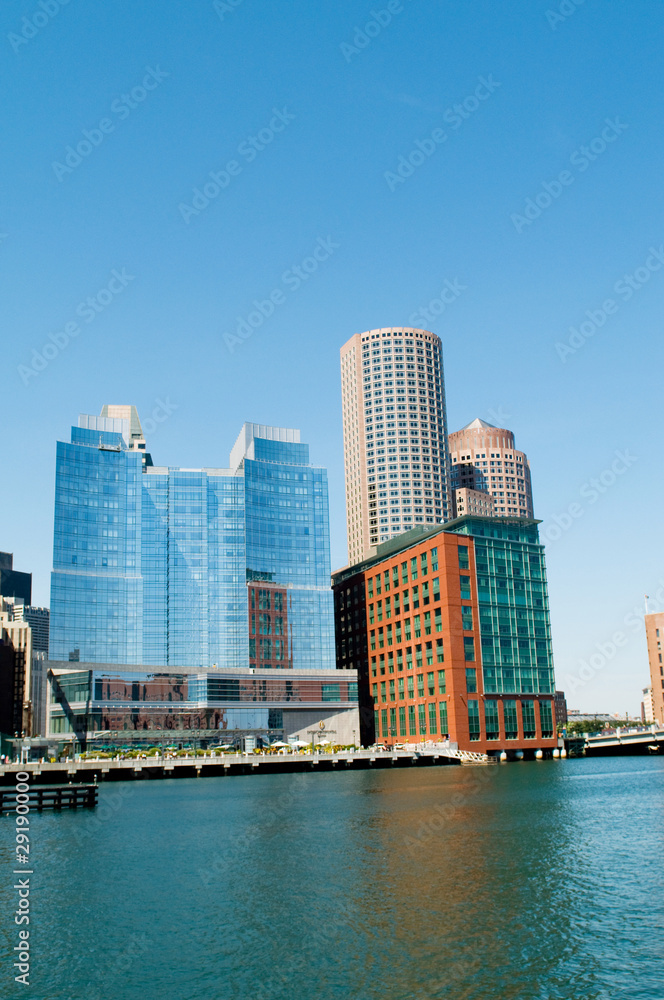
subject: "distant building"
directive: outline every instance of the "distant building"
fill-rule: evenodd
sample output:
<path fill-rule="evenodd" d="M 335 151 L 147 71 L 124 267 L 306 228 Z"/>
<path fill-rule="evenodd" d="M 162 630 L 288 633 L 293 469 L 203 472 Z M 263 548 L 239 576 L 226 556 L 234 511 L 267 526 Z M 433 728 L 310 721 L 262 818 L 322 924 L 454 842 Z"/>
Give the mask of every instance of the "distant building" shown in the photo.
<path fill-rule="evenodd" d="M 453 490 L 453 514 L 454 518 L 466 515 L 488 517 L 495 516 L 495 502 L 491 494 L 481 491 L 464 487 Z"/>
<path fill-rule="evenodd" d="M 516 516 L 534 518 L 530 470 L 527 455 L 515 449 L 514 435 L 511 431 L 496 427 L 478 418 L 460 430 L 449 434 L 451 488 L 458 491 L 466 489 L 489 494 L 493 499 L 495 516 Z"/>
<path fill-rule="evenodd" d="M 645 625 L 652 694 L 652 708 L 654 720 L 660 724 L 664 724 L 664 670 L 663 653 L 664 633 L 664 612 L 645 614 Z"/>
<path fill-rule="evenodd" d="M 568 720 L 568 713 L 566 700 L 564 692 L 560 690 L 556 690 L 554 694 L 555 719 L 556 723 L 566 723 Z"/>
<path fill-rule="evenodd" d="M 647 687 L 642 690 L 643 698 L 641 705 L 641 718 L 644 723 L 652 723 L 655 721 L 655 717 L 653 697 L 653 691 L 652 687 Z"/>
<path fill-rule="evenodd" d="M 17 571 L 13 569 L 13 554 L 0 551 L 0 596 L 14 599 L 19 602 L 27 605 L 31 605 L 32 574 Z"/>
<path fill-rule="evenodd" d="M 33 724 L 30 697 L 32 657 L 32 635 L 30 627 L 26 622 L 13 620 L 13 603 L 8 605 L 4 598 L 0 597 L 0 636 L 2 677 L 0 681 L 0 701 L 3 705 L 2 718 L 0 730 L 7 735 L 32 735 Z M 11 724 L 11 730 L 1 729 Z"/>
<path fill-rule="evenodd" d="M 353 564 L 365 557 L 371 547 L 419 524 L 436 524 L 452 517 L 448 478 L 447 424 L 441 338 L 431 332 L 409 327 L 376 328 L 353 336 L 340 349 L 348 551 L 349 564 Z"/>
<path fill-rule="evenodd" d="M 25 621 L 30 625 L 32 632 L 32 646 L 33 652 L 43 652 L 48 658 L 49 614 L 49 609 L 27 605 L 13 598 L 5 598 L 5 608 L 13 621 Z"/>
<path fill-rule="evenodd" d="M 334 572 L 337 666 L 357 669 L 363 744 L 374 741 L 414 743 L 448 737 L 462 749 L 495 754 L 505 751 L 551 749 L 557 745 L 553 707 L 555 687 L 543 547 L 539 542 L 537 524 L 534 520 L 463 517 L 442 526 L 415 529 L 378 546 L 367 559 Z"/>

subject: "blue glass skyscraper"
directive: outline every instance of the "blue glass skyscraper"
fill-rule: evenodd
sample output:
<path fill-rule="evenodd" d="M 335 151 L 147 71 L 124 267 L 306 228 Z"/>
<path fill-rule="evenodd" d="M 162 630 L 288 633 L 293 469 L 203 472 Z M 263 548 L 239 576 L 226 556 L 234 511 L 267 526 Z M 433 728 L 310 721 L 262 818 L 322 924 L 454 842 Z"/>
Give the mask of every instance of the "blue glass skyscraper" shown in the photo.
<path fill-rule="evenodd" d="M 299 441 L 299 431 L 245 423 L 231 455 L 230 468 L 179 469 L 152 465 L 135 407 L 104 407 L 102 417 L 81 416 L 69 442 L 57 445 L 54 562 L 52 577 L 50 655 L 52 659 L 163 666 L 334 668 L 333 608 L 330 586 L 329 527 L 326 471 L 309 464 L 308 446 Z"/>

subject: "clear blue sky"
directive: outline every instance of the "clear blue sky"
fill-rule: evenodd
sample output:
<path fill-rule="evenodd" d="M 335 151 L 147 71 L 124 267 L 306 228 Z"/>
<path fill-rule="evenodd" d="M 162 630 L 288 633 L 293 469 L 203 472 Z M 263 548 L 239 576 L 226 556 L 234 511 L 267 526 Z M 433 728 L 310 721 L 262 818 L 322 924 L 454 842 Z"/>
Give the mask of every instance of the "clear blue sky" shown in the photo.
<path fill-rule="evenodd" d="M 443 338 L 450 430 L 478 416 L 510 427 L 531 460 L 536 512 L 548 534 L 572 503 L 577 517 L 547 548 L 556 672 L 573 708 L 636 712 L 648 677 L 643 627 L 628 616 L 662 581 L 661 334 L 664 268 L 650 250 L 664 245 L 662 7 L 653 0 L 563 2 L 564 17 L 553 0 L 470 0 L 387 3 L 166 0 L 139 4 L 69 1 L 4 2 L 0 11 L 0 63 L 3 129 L 0 247 L 2 282 L 2 452 L 0 548 L 14 551 L 16 567 L 34 572 L 34 601 L 49 603 L 55 441 L 66 439 L 79 411 L 97 413 L 105 402 L 136 403 L 144 420 L 163 399 L 175 408 L 148 437 L 156 464 L 222 466 L 244 420 L 300 427 L 315 462 L 329 469 L 333 566 L 346 562 L 338 350 L 352 333 L 407 322 L 455 278 L 465 290 L 427 326 Z M 233 344 L 238 321 L 278 290 L 274 312 L 249 339 Z M 36 374 L 36 354 L 68 325 L 79 332 Z M 298 287 L 292 269 L 329 241 L 327 258 Z M 210 182 L 211 170 L 226 187 L 193 204 L 194 190 Z M 573 339 L 574 353 L 557 349 L 584 320 L 589 335 Z M 595 653 L 597 670 L 578 680 L 581 662 Z M 85 304 L 108 286 L 93 320 Z M 618 630 L 626 642 L 612 657 L 609 641 Z M 604 474 L 604 493 L 583 485 Z M 610 472 L 617 453 L 628 451 L 627 461 Z M 636 271 L 635 288 L 616 282 Z"/>

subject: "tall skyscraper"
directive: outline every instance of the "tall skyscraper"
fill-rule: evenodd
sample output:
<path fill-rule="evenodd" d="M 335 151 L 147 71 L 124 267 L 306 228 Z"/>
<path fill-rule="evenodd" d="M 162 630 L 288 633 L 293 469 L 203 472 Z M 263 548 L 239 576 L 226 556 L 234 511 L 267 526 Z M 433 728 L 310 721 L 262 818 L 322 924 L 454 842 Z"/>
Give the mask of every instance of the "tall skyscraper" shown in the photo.
<path fill-rule="evenodd" d="M 330 566 L 327 473 L 309 463 L 308 445 L 300 443 L 300 431 L 245 423 L 227 468 L 184 469 L 153 465 L 135 408 L 104 407 L 105 417 L 81 416 L 69 443 L 57 443 L 54 551 L 51 597 L 50 659 L 67 661 L 74 650 L 80 662 L 247 668 L 252 650 L 263 665 L 311 669 L 334 669 L 333 603 L 329 585 Z M 257 580 L 270 595 L 270 608 L 249 608 L 250 591 L 255 596 Z"/>
<path fill-rule="evenodd" d="M 454 492 L 455 516 L 470 513 L 467 490 L 482 492 L 493 498 L 493 511 L 487 509 L 482 513 L 499 517 L 512 516 L 534 518 L 530 469 L 527 457 L 524 453 L 515 449 L 514 435 L 511 431 L 496 427 L 478 418 L 458 431 L 449 434 L 451 488 Z"/>
<path fill-rule="evenodd" d="M 407 327 L 377 329 L 354 335 L 341 349 L 341 370 L 347 521 L 348 555 L 350 565 L 360 561 L 372 547 L 417 525 L 441 523 L 452 515 L 448 481 L 447 426 L 441 339 L 431 332 Z"/>

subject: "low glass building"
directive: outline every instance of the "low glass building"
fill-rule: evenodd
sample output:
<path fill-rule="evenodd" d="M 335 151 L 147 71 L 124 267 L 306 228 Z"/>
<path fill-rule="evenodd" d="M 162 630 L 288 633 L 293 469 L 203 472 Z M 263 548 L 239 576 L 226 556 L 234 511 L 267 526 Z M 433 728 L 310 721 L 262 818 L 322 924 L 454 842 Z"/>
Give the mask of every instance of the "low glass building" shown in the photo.
<path fill-rule="evenodd" d="M 195 738 L 202 746 L 233 742 L 250 735 L 267 743 L 289 738 L 310 742 L 313 730 L 319 740 L 330 734 L 335 743 L 352 744 L 358 738 L 357 672 L 332 670 L 246 670 L 236 669 L 204 671 L 190 666 L 176 671 L 153 666 L 132 669 L 111 664 L 76 664 L 50 661 L 47 737 L 62 739 L 73 736 L 83 749 L 106 741 L 167 743 Z"/>
<path fill-rule="evenodd" d="M 178 667 L 196 665 L 201 668 L 334 669 L 333 597 L 329 588 L 330 569 L 327 470 L 313 466 L 297 430 L 245 423 L 231 454 L 229 468 L 185 469 L 153 465 L 135 407 L 104 406 L 101 417 L 82 415 L 68 442 L 58 442 L 56 458 L 54 557 L 51 591 L 50 656 L 55 660 Z"/>

